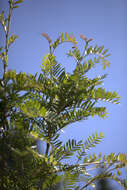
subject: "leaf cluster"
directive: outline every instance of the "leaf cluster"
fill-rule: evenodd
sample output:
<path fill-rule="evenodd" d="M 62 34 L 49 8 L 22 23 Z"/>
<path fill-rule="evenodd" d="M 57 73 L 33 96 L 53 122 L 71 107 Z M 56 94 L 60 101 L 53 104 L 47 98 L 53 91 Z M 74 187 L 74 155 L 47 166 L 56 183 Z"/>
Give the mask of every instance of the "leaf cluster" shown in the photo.
<path fill-rule="evenodd" d="M 104 119 L 107 115 L 107 109 L 99 104 L 103 101 L 118 104 L 120 98 L 116 92 L 111 92 L 101 87 L 104 80 L 107 75 L 97 76 L 93 78 L 88 77 L 88 72 L 94 68 L 98 63 L 102 63 L 104 69 L 110 65 L 107 57 L 109 56 L 108 51 L 104 46 L 90 45 L 92 38 L 89 39 L 83 35 L 80 35 L 84 48 L 82 53 L 78 47 L 78 43 L 73 35 L 69 33 L 62 34 L 53 42 L 46 32 L 41 35 L 45 37 L 49 44 L 49 52 L 43 57 L 41 65 L 41 73 L 33 75 L 28 73 L 18 73 L 14 70 L 7 70 L 8 56 L 8 50 L 11 44 L 13 44 L 18 36 L 9 33 L 11 15 L 13 10 L 18 7 L 23 0 L 13 1 L 15 0 L 9 0 L 9 14 L 7 18 L 4 18 L 4 11 L 0 15 L 0 21 L 6 36 L 5 47 L 0 47 L 0 56 L 3 66 L 3 75 L 0 79 L 0 184 L 1 188 L 6 190 L 13 189 L 17 190 L 22 189 L 34 190 L 39 189 L 47 190 L 56 189 L 60 189 L 59 185 L 61 182 L 65 189 L 74 189 L 82 190 L 90 186 L 94 188 L 97 180 L 104 178 L 109 178 L 115 180 L 126 188 L 127 184 L 125 180 L 121 176 L 121 169 L 125 167 L 127 163 L 127 155 L 120 153 L 117 156 L 114 152 L 108 155 L 101 155 L 91 154 L 91 149 L 101 142 L 104 137 L 103 133 L 97 134 L 93 134 L 84 140 L 69 139 L 67 142 L 63 143 L 60 138 L 61 133 L 69 124 L 97 116 Z M 65 71 L 65 69 L 57 60 L 55 53 L 56 48 L 60 45 L 66 42 L 74 45 L 67 54 L 77 62 L 72 74 Z M 44 154 L 40 154 L 37 145 L 38 140 L 44 142 L 46 147 L 42 147 Z M 102 166 L 104 170 L 103 174 L 96 175 L 91 172 Z M 73 163 L 70 158 L 74 159 Z"/>

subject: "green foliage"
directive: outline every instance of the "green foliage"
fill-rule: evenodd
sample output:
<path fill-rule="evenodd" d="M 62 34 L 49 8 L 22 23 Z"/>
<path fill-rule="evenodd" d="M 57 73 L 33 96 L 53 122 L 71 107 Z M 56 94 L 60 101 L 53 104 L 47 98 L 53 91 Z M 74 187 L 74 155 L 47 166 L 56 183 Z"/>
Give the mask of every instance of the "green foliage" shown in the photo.
<path fill-rule="evenodd" d="M 52 49 L 53 47 L 53 53 L 54 51 L 57 47 L 59 45 L 62 43 L 66 42 L 70 42 L 74 44 L 75 46 L 77 43 L 74 36 L 69 33 L 64 33 L 66 34 L 62 33 L 61 36 L 59 36 L 53 44 L 51 44 Z"/>
<path fill-rule="evenodd" d="M 4 10 L 0 15 L 0 22 L 5 33 L 6 38 L 5 42 L 5 46 L 0 47 L 0 56 L 3 66 L 3 73 L 0 79 L 0 188 L 7 190 L 13 189 L 17 190 L 22 189 L 34 190 L 38 189 L 49 190 L 58 189 L 61 181 L 65 189 L 74 189 L 82 190 L 90 186 L 94 188 L 97 180 L 104 178 L 109 178 L 115 180 L 126 188 L 127 184 L 125 180 L 122 176 L 121 169 L 125 167 L 127 163 L 127 155 L 120 153 L 117 155 L 113 153 L 104 156 L 89 153 L 104 137 L 103 133 L 97 134 L 93 134 L 86 139 L 78 141 L 74 139 L 70 139 L 64 143 L 60 140 L 60 135 L 64 128 L 71 123 L 87 119 L 91 116 L 98 116 L 104 119 L 107 115 L 107 111 L 106 107 L 101 106 L 99 102 L 103 101 L 118 104 L 120 98 L 117 93 L 108 91 L 101 87 L 101 86 L 107 74 L 90 79 L 86 74 L 95 67 L 98 63 L 102 63 L 104 69 L 111 64 L 107 61 L 108 51 L 104 46 L 93 46 L 89 44 L 93 39 L 89 39 L 83 35 L 79 35 L 85 44 L 83 52 L 78 49 L 78 43 L 73 35 L 69 33 L 62 34 L 53 42 L 45 32 L 41 35 L 46 38 L 49 44 L 49 52 L 43 57 L 41 67 L 41 73 L 33 75 L 28 73 L 18 73 L 14 70 L 7 70 L 8 56 L 8 50 L 11 44 L 13 44 L 17 38 L 15 34 L 9 35 L 10 21 L 13 9 L 18 7 L 23 0 L 14 1 L 9 0 L 9 15 L 4 19 Z M 72 49 L 66 54 L 73 58 L 76 62 L 75 68 L 72 72 L 72 74 L 65 72 L 65 68 L 58 62 L 54 53 L 57 47 L 65 42 L 73 44 Z M 46 145 L 43 155 L 39 154 L 37 147 L 37 140 L 42 140 Z M 92 171 L 103 166 L 104 171 L 103 174 L 93 175 Z M 72 162 L 71 158 L 75 159 Z"/>
<path fill-rule="evenodd" d="M 8 42 L 8 46 L 10 46 L 13 42 L 14 44 L 15 40 L 19 37 L 17 36 L 15 36 L 14 33 L 11 37 L 10 35 L 10 39 L 9 37 L 7 44 Z"/>

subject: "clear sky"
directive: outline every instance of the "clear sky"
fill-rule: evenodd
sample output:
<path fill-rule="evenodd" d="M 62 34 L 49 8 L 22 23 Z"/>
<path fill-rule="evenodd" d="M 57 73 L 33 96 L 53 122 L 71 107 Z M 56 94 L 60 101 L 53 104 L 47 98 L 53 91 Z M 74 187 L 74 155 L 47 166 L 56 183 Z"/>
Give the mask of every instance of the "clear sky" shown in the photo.
<path fill-rule="evenodd" d="M 84 139 L 89 135 L 96 131 L 105 133 L 105 138 L 101 144 L 96 147 L 95 151 L 96 153 L 101 152 L 105 153 L 116 152 L 127 152 L 127 125 L 126 127 L 127 119 L 127 66 L 127 26 L 126 22 L 127 14 L 127 0 L 24 0 L 20 7 L 13 12 L 13 19 L 11 27 L 11 31 L 20 37 L 10 49 L 9 56 L 9 68 L 14 69 L 18 72 L 22 71 L 31 73 L 40 72 L 41 59 L 48 52 L 48 43 L 41 35 L 42 32 L 46 32 L 54 40 L 63 32 L 71 32 L 76 38 L 82 46 L 82 42 L 79 36 L 81 34 L 94 39 L 93 44 L 104 45 L 107 50 L 108 47 L 111 54 L 109 58 L 111 64 L 110 68 L 105 71 L 108 75 L 104 83 L 105 88 L 113 91 L 117 91 L 121 97 L 121 101 L 120 105 L 116 105 L 106 104 L 109 112 L 108 118 L 104 120 L 99 118 L 90 118 L 86 121 L 78 122 L 65 128 L 65 132 L 60 138 L 66 139 L 71 138 Z M 74 65 L 72 60 L 66 58 L 66 51 L 70 46 L 64 45 L 60 48 L 58 48 L 57 54 L 58 61 L 64 66 L 68 72 L 71 72 Z M 0 0 L 0 10 L 4 8 L 7 9 L 7 0 Z M 99 66 L 91 75 L 91 76 L 104 73 Z M 0 27 L 0 36 L 4 37 Z"/>

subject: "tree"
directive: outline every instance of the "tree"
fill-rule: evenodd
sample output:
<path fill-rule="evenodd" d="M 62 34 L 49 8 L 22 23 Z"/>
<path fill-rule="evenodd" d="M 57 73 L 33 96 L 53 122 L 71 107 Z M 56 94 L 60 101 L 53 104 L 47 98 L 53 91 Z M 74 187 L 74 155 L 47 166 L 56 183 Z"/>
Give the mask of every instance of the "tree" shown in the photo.
<path fill-rule="evenodd" d="M 97 46 L 93 47 L 90 43 L 93 39 L 89 39 L 83 35 L 80 35 L 84 45 L 84 51 L 81 53 L 78 47 L 78 44 L 74 36 L 69 33 L 62 34 L 53 42 L 45 32 L 41 35 L 48 40 L 49 46 L 49 52 L 43 58 L 41 66 L 41 72 L 39 75 L 35 74 L 18 73 L 7 68 L 8 58 L 8 50 L 10 46 L 19 37 L 12 34 L 11 37 L 9 32 L 11 15 L 13 10 L 18 7 L 23 0 L 13 1 L 15 0 L 9 0 L 9 14 L 6 19 L 3 11 L 0 16 L 0 21 L 6 37 L 5 46 L 0 48 L 0 57 L 2 61 L 3 69 L 3 74 L 0 80 L 0 168 L 0 184 L 1 188 L 7 190 L 13 189 L 17 190 L 21 189 L 36 190 L 60 189 L 60 181 L 66 189 L 77 189 L 82 190 L 90 186 L 94 188 L 97 180 L 104 178 L 110 178 L 118 182 L 126 188 L 126 184 L 125 179 L 122 179 L 120 169 L 125 167 L 127 160 L 127 156 L 121 153 L 117 155 L 114 153 L 102 156 L 101 154 L 97 155 L 89 153 L 90 149 L 100 143 L 104 136 L 103 133 L 97 134 L 93 134 L 83 141 L 78 141 L 74 139 L 70 139 L 65 143 L 61 141 L 59 137 L 62 129 L 71 123 L 87 119 L 91 116 L 98 116 L 105 119 L 107 112 L 105 107 L 101 106 L 97 106 L 99 101 L 105 101 L 118 104 L 120 98 L 116 92 L 105 91 L 101 86 L 106 75 L 99 76 L 92 79 L 87 77 L 87 73 L 99 63 L 102 63 L 104 69 L 111 64 L 106 60 L 109 55 L 107 48 L 105 51 L 104 46 Z M 60 63 L 58 63 L 55 54 L 57 47 L 65 42 L 71 43 L 74 47 L 66 54 L 73 58 L 76 64 L 72 74 L 66 72 Z M 43 155 L 39 154 L 36 145 L 38 138 L 47 144 Z M 94 175 L 88 170 L 93 166 L 93 170 L 99 167 L 103 165 L 104 170 L 103 174 Z M 75 153 L 77 160 L 71 164 L 66 160 L 72 158 Z"/>

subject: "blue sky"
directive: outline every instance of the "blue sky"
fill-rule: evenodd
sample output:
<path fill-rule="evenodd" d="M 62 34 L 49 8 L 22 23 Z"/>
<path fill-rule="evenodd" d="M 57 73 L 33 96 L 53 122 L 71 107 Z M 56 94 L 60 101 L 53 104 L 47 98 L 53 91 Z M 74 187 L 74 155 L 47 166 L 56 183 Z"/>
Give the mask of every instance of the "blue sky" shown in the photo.
<path fill-rule="evenodd" d="M 106 104 L 109 112 L 108 118 L 104 120 L 99 118 L 90 118 L 86 121 L 78 122 L 65 128 L 65 132 L 60 138 L 65 139 L 71 138 L 84 139 L 96 131 L 106 133 L 103 142 L 95 148 L 95 152 L 101 152 L 105 153 L 116 152 L 127 152 L 127 130 L 126 126 L 127 120 L 127 91 L 126 84 L 127 78 L 126 74 L 127 68 L 127 36 L 126 38 L 127 30 L 126 20 L 127 16 L 127 0 L 51 0 L 25 0 L 18 9 L 13 12 L 13 19 L 11 25 L 11 32 L 19 36 L 19 38 L 16 42 L 10 49 L 9 54 L 9 68 L 14 69 L 18 72 L 22 71 L 32 73 L 39 72 L 41 71 L 40 67 L 42 58 L 48 51 L 48 43 L 41 35 L 42 32 L 46 32 L 54 40 L 63 32 L 69 32 L 74 35 L 79 43 L 79 46 L 84 45 L 79 36 L 81 34 L 94 39 L 93 44 L 104 45 L 107 50 L 107 47 L 112 55 L 108 58 L 111 63 L 110 68 L 105 70 L 108 75 L 104 83 L 104 87 L 109 90 L 117 91 L 121 97 L 121 101 L 120 105 L 116 105 Z M 56 55 L 59 62 L 66 67 L 67 72 L 71 72 L 74 65 L 73 61 L 67 59 L 66 55 L 67 49 L 72 46 L 64 45 L 58 48 Z M 91 76 L 104 73 L 100 66 L 91 73 Z M 4 8 L 7 10 L 7 0 L 0 0 L 0 10 Z M 0 36 L 4 38 L 0 27 Z"/>

